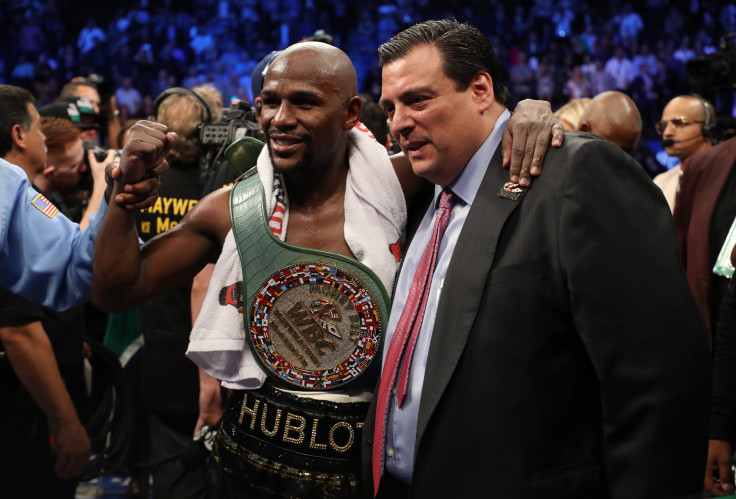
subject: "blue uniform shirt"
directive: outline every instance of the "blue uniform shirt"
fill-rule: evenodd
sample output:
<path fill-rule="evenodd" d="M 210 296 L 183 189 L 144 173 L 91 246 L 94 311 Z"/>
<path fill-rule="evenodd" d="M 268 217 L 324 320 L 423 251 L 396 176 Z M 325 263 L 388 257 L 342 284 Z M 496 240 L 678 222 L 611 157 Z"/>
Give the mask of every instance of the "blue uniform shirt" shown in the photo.
<path fill-rule="evenodd" d="M 89 300 L 91 284 L 93 248 L 95 238 L 107 207 L 104 199 L 97 213 L 91 217 L 90 226 L 82 232 L 78 225 L 69 220 L 31 186 L 24 171 L 11 163 L 0 159 L 0 286 L 33 301 L 55 309 L 64 309 Z"/>

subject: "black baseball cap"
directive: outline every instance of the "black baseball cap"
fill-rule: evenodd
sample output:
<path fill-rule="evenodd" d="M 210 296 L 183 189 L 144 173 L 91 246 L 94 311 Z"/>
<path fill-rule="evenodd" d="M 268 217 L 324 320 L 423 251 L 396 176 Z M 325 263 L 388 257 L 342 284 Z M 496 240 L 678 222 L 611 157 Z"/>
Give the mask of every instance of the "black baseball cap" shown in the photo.
<path fill-rule="evenodd" d="M 95 113 L 92 101 L 85 97 L 69 97 L 47 105 L 38 109 L 39 115 L 43 117 L 54 117 L 66 119 L 70 121 L 81 130 L 100 129 L 100 118 L 99 114 Z"/>
<path fill-rule="evenodd" d="M 252 72 L 251 77 L 251 91 L 253 100 L 261 95 L 265 74 L 274 58 L 281 52 L 279 51 L 272 51 L 259 62 Z"/>

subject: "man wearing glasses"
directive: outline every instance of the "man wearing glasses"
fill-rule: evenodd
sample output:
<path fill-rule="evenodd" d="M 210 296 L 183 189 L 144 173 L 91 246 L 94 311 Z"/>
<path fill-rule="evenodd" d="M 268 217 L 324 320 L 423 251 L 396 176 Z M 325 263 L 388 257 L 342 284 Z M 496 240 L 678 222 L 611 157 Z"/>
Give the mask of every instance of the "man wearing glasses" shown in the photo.
<path fill-rule="evenodd" d="M 663 137 L 661 142 L 669 156 L 676 156 L 679 160 L 679 165 L 655 177 L 654 181 L 664 193 L 671 210 L 674 213 L 675 203 L 675 198 L 680 186 L 680 180 L 686 160 L 695 154 L 712 146 L 711 135 L 716 123 L 712 104 L 697 95 L 684 95 L 673 98 L 664 108 L 661 121 L 655 124 L 656 131 Z"/>

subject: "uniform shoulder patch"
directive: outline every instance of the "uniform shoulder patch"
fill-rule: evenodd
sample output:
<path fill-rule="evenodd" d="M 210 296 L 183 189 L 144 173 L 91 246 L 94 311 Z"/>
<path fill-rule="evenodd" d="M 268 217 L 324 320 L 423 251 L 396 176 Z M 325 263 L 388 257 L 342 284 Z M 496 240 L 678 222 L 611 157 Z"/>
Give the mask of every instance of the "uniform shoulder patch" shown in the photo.
<path fill-rule="evenodd" d="M 38 194 L 31 202 L 31 204 L 44 214 L 50 218 L 54 218 L 54 217 L 58 212 L 58 208 L 54 205 L 46 198 L 42 194 Z"/>

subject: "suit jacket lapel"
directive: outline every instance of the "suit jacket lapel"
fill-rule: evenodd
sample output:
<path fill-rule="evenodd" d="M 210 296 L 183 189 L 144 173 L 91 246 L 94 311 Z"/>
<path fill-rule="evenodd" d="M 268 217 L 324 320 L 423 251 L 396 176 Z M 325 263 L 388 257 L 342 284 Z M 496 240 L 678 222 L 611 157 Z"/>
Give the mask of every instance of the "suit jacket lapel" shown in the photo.
<path fill-rule="evenodd" d="M 418 449 L 424 431 L 450 379 L 465 346 L 480 303 L 481 296 L 494 258 L 497 242 L 505 221 L 521 201 L 527 189 L 523 189 L 516 200 L 499 196 L 508 180 L 508 170 L 502 169 L 501 147 L 499 146 L 491 161 L 461 232 L 449 265 L 438 307 L 429 350 L 418 419 L 416 449 Z"/>

